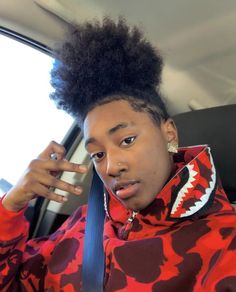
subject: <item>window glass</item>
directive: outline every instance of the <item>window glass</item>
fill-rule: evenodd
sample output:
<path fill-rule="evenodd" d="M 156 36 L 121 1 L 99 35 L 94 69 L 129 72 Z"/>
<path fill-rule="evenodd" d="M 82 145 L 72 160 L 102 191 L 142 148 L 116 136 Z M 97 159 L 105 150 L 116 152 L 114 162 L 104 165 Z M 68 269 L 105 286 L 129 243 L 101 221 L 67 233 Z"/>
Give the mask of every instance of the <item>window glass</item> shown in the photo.
<path fill-rule="evenodd" d="M 10 185 L 15 183 L 30 161 L 38 155 L 47 145 L 52 139 L 60 143 L 68 130 L 72 124 L 73 120 L 69 115 L 62 111 L 57 109 L 53 101 L 49 99 L 49 94 L 52 90 L 50 83 L 50 71 L 52 67 L 53 58 L 31 47 L 4 36 L 0 35 L 0 47 L 1 51 L 0 58 L 0 125 L 0 196 Z"/>

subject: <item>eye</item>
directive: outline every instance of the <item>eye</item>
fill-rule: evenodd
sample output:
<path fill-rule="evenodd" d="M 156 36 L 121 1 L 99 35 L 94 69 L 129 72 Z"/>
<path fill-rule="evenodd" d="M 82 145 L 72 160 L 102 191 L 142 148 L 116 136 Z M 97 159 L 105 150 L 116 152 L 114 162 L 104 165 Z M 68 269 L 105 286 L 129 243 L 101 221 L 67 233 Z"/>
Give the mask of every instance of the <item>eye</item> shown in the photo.
<path fill-rule="evenodd" d="M 135 142 L 136 136 L 131 136 L 129 137 L 128 137 L 123 140 L 122 139 L 121 145 L 126 146 L 133 144 L 134 140 Z"/>
<path fill-rule="evenodd" d="M 100 152 L 96 153 L 90 156 L 91 159 L 97 162 L 101 160 L 104 156 L 104 152 Z"/>

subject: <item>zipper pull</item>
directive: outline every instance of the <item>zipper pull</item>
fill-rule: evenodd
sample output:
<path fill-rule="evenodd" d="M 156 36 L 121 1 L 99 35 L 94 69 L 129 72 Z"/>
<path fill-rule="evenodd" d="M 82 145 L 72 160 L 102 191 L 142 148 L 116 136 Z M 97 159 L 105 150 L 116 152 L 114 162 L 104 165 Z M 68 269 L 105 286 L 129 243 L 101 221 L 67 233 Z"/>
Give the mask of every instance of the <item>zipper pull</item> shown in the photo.
<path fill-rule="evenodd" d="M 132 223 L 138 213 L 137 211 L 132 211 L 132 213 L 130 217 L 129 217 L 127 221 L 129 222 L 127 223 Z"/>

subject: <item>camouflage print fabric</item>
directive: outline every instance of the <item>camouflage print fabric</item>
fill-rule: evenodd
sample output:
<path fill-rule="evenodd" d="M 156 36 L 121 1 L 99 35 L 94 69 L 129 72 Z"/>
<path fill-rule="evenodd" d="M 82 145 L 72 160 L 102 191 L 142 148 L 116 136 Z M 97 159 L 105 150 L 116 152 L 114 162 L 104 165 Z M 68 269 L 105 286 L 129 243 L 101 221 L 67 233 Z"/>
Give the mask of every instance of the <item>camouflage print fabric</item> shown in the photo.
<path fill-rule="evenodd" d="M 178 291 L 182 292 L 199 291 L 213 292 L 236 291 L 236 213 L 227 198 L 222 187 L 213 162 L 209 147 L 205 146 L 194 146 L 180 149 L 174 157 L 176 169 L 175 173 L 148 207 L 134 215 L 131 210 L 127 210 L 107 189 L 106 208 L 107 214 L 104 227 L 105 272 L 104 291 L 150 291 L 165 292 Z M 28 224 L 24 218 L 24 210 L 16 213 L 5 210 L 1 204 L 0 209 L 0 291 L 69 291 L 82 291 L 81 276 L 84 234 L 86 219 L 86 206 L 78 208 L 61 227 L 58 231 L 51 235 L 46 237 L 26 241 L 28 230 Z"/>

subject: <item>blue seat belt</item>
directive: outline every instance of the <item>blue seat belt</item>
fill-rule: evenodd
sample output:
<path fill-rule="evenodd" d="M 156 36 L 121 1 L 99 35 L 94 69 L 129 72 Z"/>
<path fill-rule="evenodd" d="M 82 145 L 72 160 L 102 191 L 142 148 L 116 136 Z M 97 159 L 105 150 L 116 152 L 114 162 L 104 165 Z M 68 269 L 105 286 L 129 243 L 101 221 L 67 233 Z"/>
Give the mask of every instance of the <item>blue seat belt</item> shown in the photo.
<path fill-rule="evenodd" d="M 88 206 L 86 224 L 84 244 L 83 258 L 82 273 L 82 292 L 102 292 L 103 290 L 105 262 L 104 261 L 103 236 L 104 222 L 105 215 L 104 206 L 104 195 L 103 197 L 104 189 L 103 184 L 95 171 L 94 173 L 88 199 Z"/>

